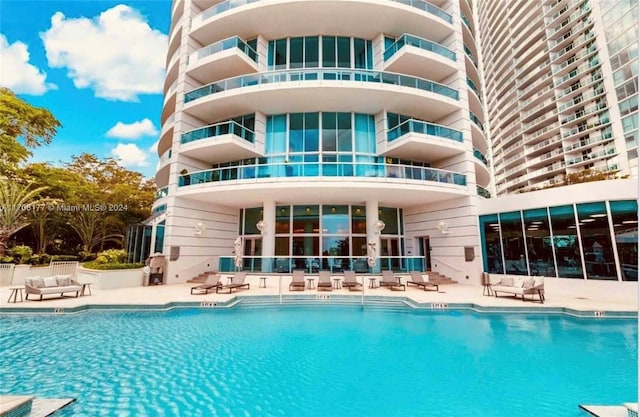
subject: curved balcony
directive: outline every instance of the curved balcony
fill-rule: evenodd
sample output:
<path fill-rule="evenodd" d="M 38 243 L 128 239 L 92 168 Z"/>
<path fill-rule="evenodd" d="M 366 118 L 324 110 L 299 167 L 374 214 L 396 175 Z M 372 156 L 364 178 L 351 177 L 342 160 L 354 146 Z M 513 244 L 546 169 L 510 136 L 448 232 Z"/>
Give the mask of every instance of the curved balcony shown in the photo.
<path fill-rule="evenodd" d="M 170 161 L 172 154 L 172 149 L 169 149 L 161 155 L 158 162 L 157 167 L 156 173 L 155 182 L 158 187 L 163 187 L 168 184 L 170 168 Z"/>
<path fill-rule="evenodd" d="M 454 29 L 452 15 L 426 1 L 420 0 L 383 0 L 372 2 L 357 0 L 325 1 L 285 0 L 227 0 L 218 3 L 193 18 L 191 36 L 200 43 L 205 45 L 235 35 L 246 37 L 260 33 L 267 39 L 275 39 L 291 36 L 308 36 L 313 34 L 328 33 L 337 36 L 352 36 L 356 34 L 364 38 L 372 39 L 381 33 L 397 33 L 399 21 L 407 32 L 430 39 L 441 41 L 451 35 Z"/>
<path fill-rule="evenodd" d="M 489 163 L 485 155 L 477 149 L 475 147 L 473 150 L 474 159 L 474 163 L 476 178 L 477 183 L 483 186 L 487 186 L 489 184 L 490 178 Z"/>
<path fill-rule="evenodd" d="M 257 52 L 239 37 L 235 36 L 207 46 L 191 54 L 188 61 L 187 74 L 201 82 L 205 83 L 241 75 L 258 72 L 258 56 Z"/>
<path fill-rule="evenodd" d="M 167 197 L 168 193 L 168 185 L 157 190 L 154 197 L 154 201 Z"/>
<path fill-rule="evenodd" d="M 160 137 L 157 150 L 159 155 L 160 155 L 170 148 L 172 143 L 174 128 L 175 113 L 169 116 L 162 126 Z"/>
<path fill-rule="evenodd" d="M 482 101 L 479 90 L 476 86 L 474 82 L 469 78 L 467 78 L 467 85 L 472 92 L 468 94 L 470 110 L 474 113 L 482 114 L 483 109 L 482 106 Z"/>
<path fill-rule="evenodd" d="M 477 195 L 478 195 L 485 198 L 491 198 L 491 193 L 485 188 L 478 185 L 476 185 L 476 187 Z"/>
<path fill-rule="evenodd" d="M 212 163 L 218 163 L 231 160 L 240 160 L 262 156 L 262 153 L 257 150 L 254 143 L 255 133 L 234 121 L 227 121 L 197 129 L 184 133 L 181 138 L 181 143 L 180 154 L 188 156 L 200 160 Z"/>
<path fill-rule="evenodd" d="M 181 40 L 182 36 L 184 18 L 180 18 L 173 26 L 170 33 L 168 45 L 167 56 L 166 60 L 165 65 L 168 65 L 170 59 L 181 44 Z"/>
<path fill-rule="evenodd" d="M 478 117 L 472 112 L 470 110 L 469 115 L 471 120 L 483 133 L 484 131 L 484 127 L 482 123 Z"/>
<path fill-rule="evenodd" d="M 435 79 L 443 79 L 457 71 L 455 52 L 437 43 L 412 35 L 404 34 L 385 50 L 383 56 L 384 61 L 383 65 L 383 69 L 387 71 L 422 77 L 429 77 Z"/>
<path fill-rule="evenodd" d="M 401 204 L 412 205 L 445 200 L 467 195 L 466 176 L 456 172 L 416 166 L 368 162 L 332 163 L 296 163 L 260 164 L 220 168 L 192 173 L 179 177 L 179 186 L 177 196 L 204 201 L 212 201 L 223 196 L 226 202 L 238 206 L 244 206 L 248 203 L 258 203 L 268 198 L 285 201 L 298 202 L 316 201 L 320 203 L 327 202 L 356 202 L 378 197 L 380 204 Z"/>
<path fill-rule="evenodd" d="M 268 72 L 232 78 L 211 84 L 186 93 L 184 111 L 205 121 L 212 113 L 222 118 L 231 118 L 239 114 L 253 113 L 257 111 L 269 114 L 318 111 L 318 103 L 322 103 L 324 110 L 339 111 L 358 111 L 373 114 L 385 110 L 401 114 L 411 114 L 420 119 L 438 120 L 460 108 L 457 91 L 445 85 L 415 77 L 398 74 L 367 70 L 333 69 L 306 69 Z"/>
<path fill-rule="evenodd" d="M 415 160 L 418 154 L 423 162 L 432 162 L 464 152 L 464 147 L 462 146 L 463 136 L 461 132 L 447 127 L 429 123 L 418 120 L 410 119 L 387 131 L 387 140 L 385 144 L 385 148 L 381 150 L 381 155 L 404 159 Z"/>

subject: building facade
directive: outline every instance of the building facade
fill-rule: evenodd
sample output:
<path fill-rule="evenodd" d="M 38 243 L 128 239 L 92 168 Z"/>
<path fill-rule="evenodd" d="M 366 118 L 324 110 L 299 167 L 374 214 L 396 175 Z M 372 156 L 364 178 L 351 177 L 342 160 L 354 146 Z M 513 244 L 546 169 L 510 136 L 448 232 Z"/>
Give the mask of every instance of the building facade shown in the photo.
<path fill-rule="evenodd" d="M 631 151 L 627 153 L 623 126 L 617 118 L 625 98 L 598 84 L 605 73 L 602 54 L 592 61 L 591 32 L 564 31 L 564 18 L 581 19 L 580 13 L 593 13 L 580 2 L 565 16 L 562 5 L 529 2 L 515 9 L 510 2 L 455 0 L 302 1 L 298 0 L 175 0 L 173 4 L 156 184 L 159 189 L 152 216 L 131 240 L 170 256 L 165 282 L 182 282 L 205 270 L 288 272 L 292 269 L 373 272 L 382 270 L 434 270 L 462 282 L 478 284 L 482 270 L 507 274 L 520 267 L 530 274 L 544 274 L 529 266 L 536 256 L 520 251 L 515 264 L 502 235 L 504 213 L 494 208 L 500 199 L 491 198 L 489 187 L 502 194 L 550 181 L 555 177 L 529 175 L 546 167 L 531 159 L 564 164 L 562 173 L 587 167 L 584 163 L 566 163 L 586 151 L 604 154 L 594 164 L 629 173 Z M 512 184 L 513 172 L 509 161 L 527 180 Z M 597 52 L 615 42 L 598 36 Z M 575 41 L 579 57 L 569 59 L 568 44 Z M 510 32 L 510 18 L 523 22 L 515 33 Z M 494 153 L 495 175 L 490 175 L 489 154 Z M 521 225 L 526 207 L 515 208 L 510 202 L 509 211 L 519 210 Z M 618 206 L 604 199 L 608 214 Z M 546 22 L 543 31 L 533 16 Z M 526 37 L 526 47 L 513 36 Z M 628 188 L 619 198 L 630 200 Z M 552 271 L 562 270 L 555 259 Z M 139 258 L 146 253 L 138 247 Z"/>
<path fill-rule="evenodd" d="M 487 105 L 487 126 L 492 148 L 495 188 L 497 195 L 533 190 L 562 182 L 565 174 L 572 174 L 588 169 L 637 176 L 638 158 L 637 152 L 638 136 L 637 116 L 638 78 L 638 3 L 634 1 L 554 0 L 534 1 L 478 0 L 477 5 L 478 27 Z"/>

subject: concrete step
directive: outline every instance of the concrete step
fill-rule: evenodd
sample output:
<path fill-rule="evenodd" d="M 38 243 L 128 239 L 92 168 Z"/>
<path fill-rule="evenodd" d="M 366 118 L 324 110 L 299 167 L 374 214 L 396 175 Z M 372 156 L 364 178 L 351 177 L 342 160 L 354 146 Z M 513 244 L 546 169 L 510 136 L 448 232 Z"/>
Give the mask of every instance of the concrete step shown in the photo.
<path fill-rule="evenodd" d="M 29 415 L 31 413 L 34 396 L 0 396 L 0 417 L 21 417 Z"/>
<path fill-rule="evenodd" d="M 215 271 L 208 271 L 195 276 L 186 282 L 191 283 L 200 284 L 205 282 L 208 276 L 208 275 L 218 273 Z"/>

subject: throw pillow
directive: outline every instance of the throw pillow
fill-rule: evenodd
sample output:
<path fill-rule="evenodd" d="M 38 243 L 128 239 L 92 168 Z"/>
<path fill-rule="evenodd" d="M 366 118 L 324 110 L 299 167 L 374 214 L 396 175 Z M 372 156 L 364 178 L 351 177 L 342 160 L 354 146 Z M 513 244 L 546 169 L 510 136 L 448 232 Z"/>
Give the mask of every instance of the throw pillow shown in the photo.
<path fill-rule="evenodd" d="M 32 277 L 27 279 L 27 285 L 28 285 L 34 288 L 40 288 L 44 287 L 44 283 L 42 279 L 39 277 Z"/>
<path fill-rule="evenodd" d="M 535 285 L 535 278 L 531 278 L 523 280 L 522 287 L 522 288 L 529 289 L 534 287 Z"/>
<path fill-rule="evenodd" d="M 500 284 L 504 286 L 514 286 L 514 281 L 513 277 L 504 277 L 502 278 L 501 279 Z"/>
<path fill-rule="evenodd" d="M 57 281 L 55 276 L 50 276 L 52 277 L 46 277 L 42 278 L 42 279 L 44 283 L 44 287 L 54 287 L 58 286 Z"/>
<path fill-rule="evenodd" d="M 71 285 L 71 276 L 63 275 L 60 275 L 56 276 L 57 285 L 60 286 L 67 286 Z"/>

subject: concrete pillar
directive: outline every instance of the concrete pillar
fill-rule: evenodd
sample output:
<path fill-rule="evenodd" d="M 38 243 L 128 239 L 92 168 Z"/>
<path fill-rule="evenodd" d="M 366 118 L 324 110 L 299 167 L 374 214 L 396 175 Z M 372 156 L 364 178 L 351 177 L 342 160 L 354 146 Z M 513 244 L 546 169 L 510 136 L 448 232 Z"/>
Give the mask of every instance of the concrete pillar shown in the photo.
<path fill-rule="evenodd" d="M 371 242 L 375 243 L 376 258 L 380 256 L 380 235 L 377 227 L 377 223 L 379 219 L 378 212 L 378 201 L 366 201 L 365 205 L 366 211 L 367 237 L 367 250 L 368 256 L 371 256 L 371 248 L 370 244 Z M 370 270 L 373 272 L 378 272 L 380 268 L 379 267 L 380 263 L 378 260 L 376 267 Z"/>
<path fill-rule="evenodd" d="M 275 254 L 275 233 L 276 211 L 276 205 L 274 201 L 265 201 L 263 204 L 263 217 L 262 219 L 265 223 L 265 227 L 262 232 L 262 254 L 263 258 L 262 267 L 263 272 L 271 272 L 273 267 L 273 258 Z"/>

